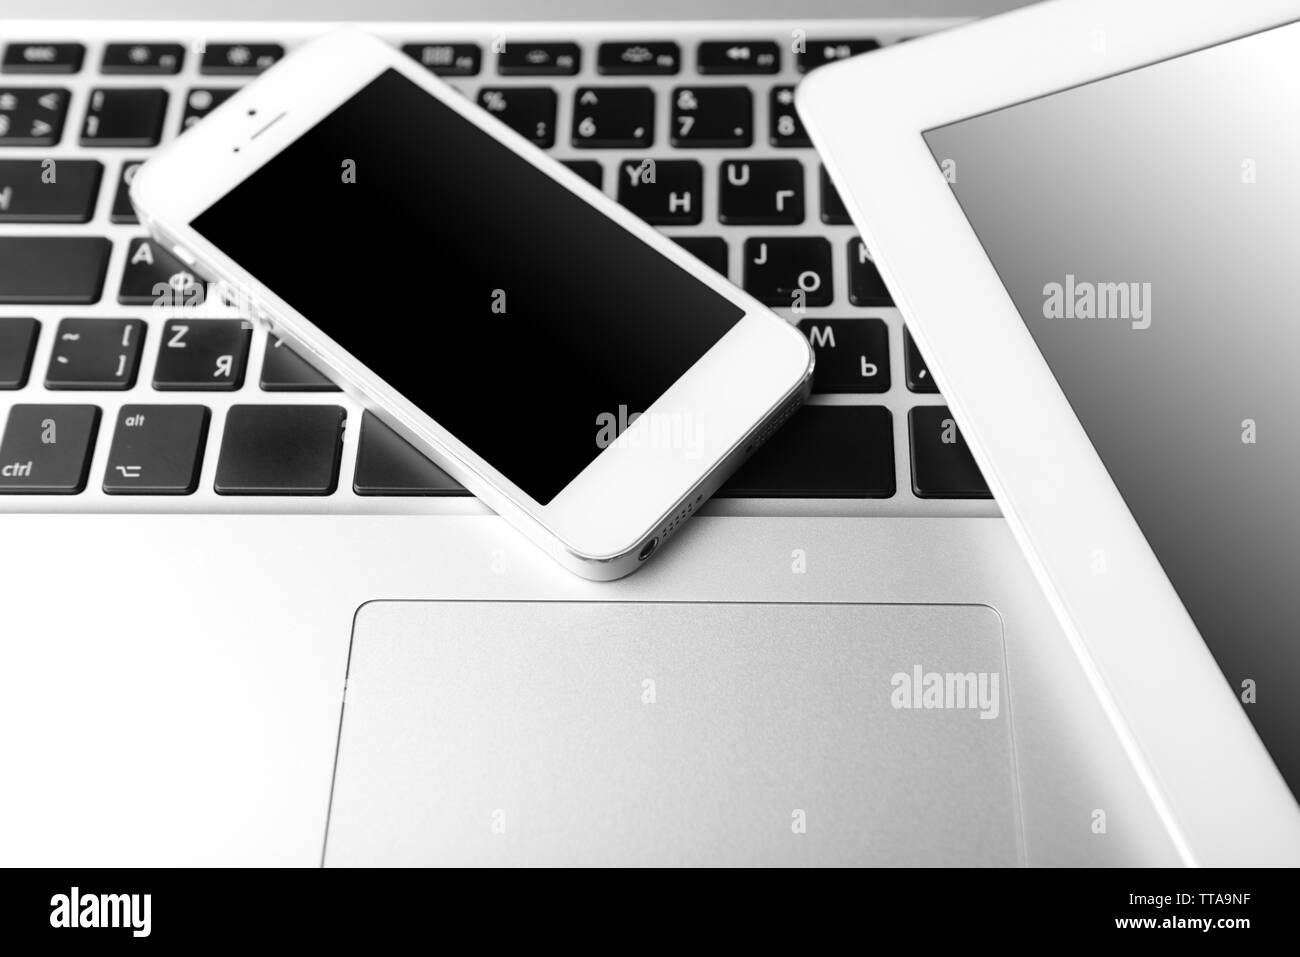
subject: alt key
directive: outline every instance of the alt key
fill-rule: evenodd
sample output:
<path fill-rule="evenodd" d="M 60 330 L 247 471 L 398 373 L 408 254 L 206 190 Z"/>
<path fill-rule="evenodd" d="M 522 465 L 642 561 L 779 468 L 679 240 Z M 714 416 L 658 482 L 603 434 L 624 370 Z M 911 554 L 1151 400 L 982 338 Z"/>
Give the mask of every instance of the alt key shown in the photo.
<path fill-rule="evenodd" d="M 197 487 L 209 421 L 209 410 L 201 405 L 126 405 L 119 411 L 102 490 L 108 494 L 183 495 L 193 493 Z"/>

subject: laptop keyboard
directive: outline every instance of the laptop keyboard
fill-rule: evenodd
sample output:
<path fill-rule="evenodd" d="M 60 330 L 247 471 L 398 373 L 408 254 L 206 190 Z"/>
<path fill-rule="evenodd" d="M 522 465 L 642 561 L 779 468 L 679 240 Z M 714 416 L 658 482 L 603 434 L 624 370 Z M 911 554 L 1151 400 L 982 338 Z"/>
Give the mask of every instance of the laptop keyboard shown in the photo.
<path fill-rule="evenodd" d="M 95 41 L 35 35 L 6 42 L 0 62 L 0 486 L 0 509 L 128 509 L 275 510 L 302 499 L 296 510 L 419 510 L 421 500 L 463 499 L 465 491 L 300 357 L 221 303 L 204 302 L 204 283 L 141 230 L 126 193 L 132 174 L 156 146 L 186 131 L 306 37 L 174 36 L 135 42 L 125 24 Z M 730 500 L 818 500 L 854 514 L 995 514 L 987 489 L 794 109 L 792 90 L 806 70 L 925 32 L 913 22 L 903 27 L 867 24 L 851 33 L 793 44 L 791 29 L 718 35 L 691 25 L 637 38 L 587 24 L 544 39 L 502 37 L 462 26 L 387 39 L 504 122 L 798 326 L 818 354 L 813 399 L 718 494 Z"/>

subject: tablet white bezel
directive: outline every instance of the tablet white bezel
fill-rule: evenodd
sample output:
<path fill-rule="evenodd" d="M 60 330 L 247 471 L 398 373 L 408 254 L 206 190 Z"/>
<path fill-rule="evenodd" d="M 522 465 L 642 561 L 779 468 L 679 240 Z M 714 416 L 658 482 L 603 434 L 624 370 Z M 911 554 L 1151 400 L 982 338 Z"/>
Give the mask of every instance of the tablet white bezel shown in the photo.
<path fill-rule="evenodd" d="M 1300 861 L 1300 808 L 1156 559 L 1020 317 L 922 136 L 927 130 L 1300 19 L 1298 0 L 1263 0 L 1229 7 L 1216 0 L 1062 0 L 1039 5 L 820 69 L 797 88 L 797 109 L 951 407 L 968 443 L 1184 861 L 1189 864 L 1295 864 Z M 1105 550 L 1106 572 L 1092 570 L 1096 549 Z"/>

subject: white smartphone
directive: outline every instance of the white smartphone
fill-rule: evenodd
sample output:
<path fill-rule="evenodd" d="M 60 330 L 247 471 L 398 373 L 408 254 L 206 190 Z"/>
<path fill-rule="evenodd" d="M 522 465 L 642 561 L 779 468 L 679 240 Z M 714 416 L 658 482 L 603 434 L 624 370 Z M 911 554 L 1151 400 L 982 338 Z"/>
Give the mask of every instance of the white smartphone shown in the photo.
<path fill-rule="evenodd" d="M 246 310 L 571 571 L 589 579 L 612 580 L 637 569 L 803 401 L 809 390 L 814 356 L 799 331 L 400 52 L 366 34 L 342 30 L 304 46 L 238 93 L 137 171 L 130 194 L 142 221 L 166 248 L 225 287 Z"/>

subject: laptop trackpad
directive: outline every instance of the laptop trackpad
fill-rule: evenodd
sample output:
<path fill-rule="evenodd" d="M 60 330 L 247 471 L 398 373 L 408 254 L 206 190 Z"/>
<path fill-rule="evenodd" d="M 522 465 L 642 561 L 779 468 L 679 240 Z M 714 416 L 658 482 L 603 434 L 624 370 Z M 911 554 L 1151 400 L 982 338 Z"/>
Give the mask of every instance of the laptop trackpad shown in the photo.
<path fill-rule="evenodd" d="M 989 607 L 965 606 L 448 601 L 367 603 L 355 623 L 325 859 L 327 865 L 392 864 L 1016 864 L 1022 857 L 1001 623 Z"/>

